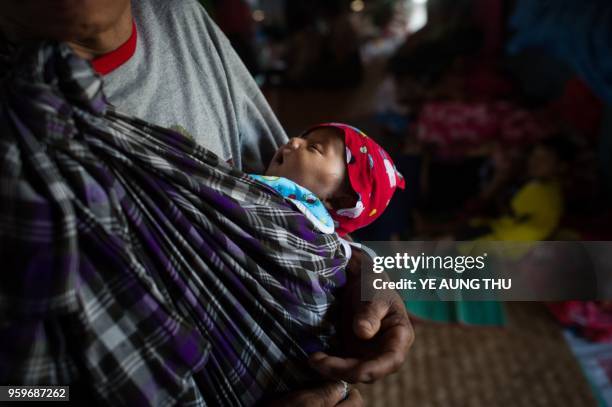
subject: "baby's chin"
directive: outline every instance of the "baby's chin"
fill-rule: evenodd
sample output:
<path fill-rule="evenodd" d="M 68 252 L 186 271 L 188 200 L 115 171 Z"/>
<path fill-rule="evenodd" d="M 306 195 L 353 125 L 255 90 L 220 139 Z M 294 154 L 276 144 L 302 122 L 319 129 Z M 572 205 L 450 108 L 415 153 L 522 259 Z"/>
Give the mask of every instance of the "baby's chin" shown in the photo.
<path fill-rule="evenodd" d="M 268 167 L 264 173 L 264 175 L 269 176 L 287 177 L 283 174 L 283 172 L 281 168 L 279 168 L 279 167 L 276 163 L 272 162 Z"/>

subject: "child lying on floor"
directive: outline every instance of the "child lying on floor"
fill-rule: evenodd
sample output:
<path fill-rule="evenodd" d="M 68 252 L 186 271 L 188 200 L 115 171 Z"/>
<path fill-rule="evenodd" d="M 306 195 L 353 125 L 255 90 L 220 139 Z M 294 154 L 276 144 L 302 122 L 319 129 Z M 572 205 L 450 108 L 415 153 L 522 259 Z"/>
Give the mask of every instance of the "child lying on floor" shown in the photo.
<path fill-rule="evenodd" d="M 575 145 L 563 136 L 558 135 L 540 141 L 534 148 L 529 157 L 527 165 L 528 179 L 511 199 L 509 203 L 508 213 L 492 219 L 472 219 L 470 226 L 459 232 L 456 237 L 459 240 L 477 239 L 482 240 L 521 241 L 537 241 L 549 239 L 557 229 L 563 213 L 562 179 L 568 170 L 575 154 Z"/>
<path fill-rule="evenodd" d="M 358 129 L 344 124 L 336 123 L 325 123 L 310 128 L 299 137 L 293 138 L 276 152 L 264 175 L 249 175 L 254 179 L 269 186 L 292 203 L 323 233 L 337 233 L 342 236 L 369 224 L 381 215 L 388 205 L 397 187 L 403 189 L 405 185 L 403 177 L 396 169 L 388 153 L 375 142 Z"/>

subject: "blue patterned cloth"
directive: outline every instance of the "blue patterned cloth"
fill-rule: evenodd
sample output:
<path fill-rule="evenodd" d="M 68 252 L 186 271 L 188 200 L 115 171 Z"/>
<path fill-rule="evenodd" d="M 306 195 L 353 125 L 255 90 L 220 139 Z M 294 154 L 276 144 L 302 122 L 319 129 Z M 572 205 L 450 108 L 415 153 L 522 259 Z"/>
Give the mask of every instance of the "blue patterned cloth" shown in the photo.
<path fill-rule="evenodd" d="M 322 232 L 327 234 L 334 233 L 335 227 L 331 216 L 322 202 L 315 194 L 291 180 L 283 177 L 248 174 L 254 179 L 269 186 L 295 205 L 297 209 L 301 212 Z"/>

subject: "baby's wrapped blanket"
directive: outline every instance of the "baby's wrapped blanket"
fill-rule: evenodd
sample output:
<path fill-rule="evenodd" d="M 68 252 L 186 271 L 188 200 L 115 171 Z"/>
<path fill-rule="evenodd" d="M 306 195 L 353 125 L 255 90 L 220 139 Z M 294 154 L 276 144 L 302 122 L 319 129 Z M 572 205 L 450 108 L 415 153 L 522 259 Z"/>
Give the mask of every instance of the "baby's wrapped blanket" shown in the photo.
<path fill-rule="evenodd" d="M 0 384 L 69 384 L 78 381 L 89 384 L 92 396 L 106 404 L 153 405 L 249 405 L 270 394 L 296 388 L 314 377 L 305 364 L 308 353 L 329 347 L 336 289 L 344 283 L 346 258 L 337 237 L 317 232 L 308 220 L 280 197 L 182 135 L 114 112 L 104 100 L 101 79 L 92 72 L 88 63 L 74 56 L 67 46 L 50 44 L 5 55 L 0 64 L 0 290 Z"/>

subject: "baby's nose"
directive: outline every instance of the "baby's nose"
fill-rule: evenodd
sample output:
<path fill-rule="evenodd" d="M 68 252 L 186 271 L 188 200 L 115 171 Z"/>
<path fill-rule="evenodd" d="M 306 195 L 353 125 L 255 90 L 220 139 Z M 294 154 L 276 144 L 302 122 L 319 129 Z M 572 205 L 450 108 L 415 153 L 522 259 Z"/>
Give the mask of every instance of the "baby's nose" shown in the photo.
<path fill-rule="evenodd" d="M 304 139 L 297 137 L 292 137 L 287 144 L 288 147 L 293 150 L 300 148 L 304 141 Z"/>

